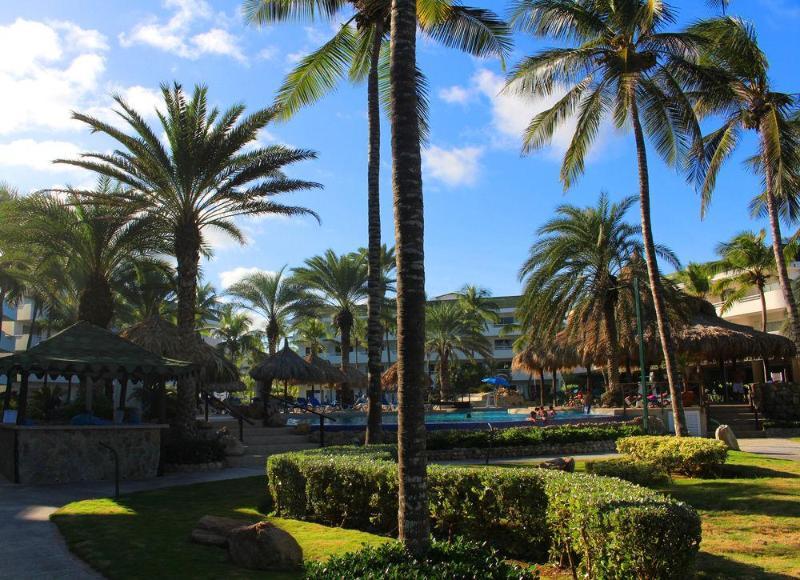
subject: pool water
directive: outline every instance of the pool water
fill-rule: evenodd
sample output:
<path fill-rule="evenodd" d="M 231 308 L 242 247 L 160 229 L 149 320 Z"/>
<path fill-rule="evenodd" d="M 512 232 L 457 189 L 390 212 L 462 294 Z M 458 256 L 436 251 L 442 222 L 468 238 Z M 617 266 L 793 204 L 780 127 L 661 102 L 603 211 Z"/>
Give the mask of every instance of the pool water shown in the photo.
<path fill-rule="evenodd" d="M 504 409 L 474 409 L 445 412 L 429 412 L 425 414 L 425 425 L 492 423 L 531 423 L 528 419 L 528 415 L 523 413 L 510 413 Z M 366 413 L 331 413 L 336 419 L 335 426 L 359 426 L 366 425 L 367 418 Z M 557 411 L 554 419 L 548 421 L 561 421 L 588 418 L 589 416 L 577 411 Z M 312 414 L 290 417 L 288 425 L 296 425 L 306 423 L 313 425 L 318 425 L 319 418 Z M 387 412 L 382 414 L 382 424 L 387 425 L 397 425 L 397 412 Z"/>

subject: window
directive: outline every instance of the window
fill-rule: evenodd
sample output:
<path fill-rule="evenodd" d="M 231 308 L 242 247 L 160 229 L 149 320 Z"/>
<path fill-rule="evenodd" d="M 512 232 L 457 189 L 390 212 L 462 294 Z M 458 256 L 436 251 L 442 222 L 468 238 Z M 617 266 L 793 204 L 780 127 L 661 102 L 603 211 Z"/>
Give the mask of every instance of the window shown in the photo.
<path fill-rule="evenodd" d="M 512 350 L 512 339 L 495 339 L 494 344 L 495 350 Z"/>
<path fill-rule="evenodd" d="M 503 317 L 499 317 L 498 323 L 496 323 L 500 326 L 511 325 L 513 325 L 515 321 L 513 316 L 501 316 Z"/>

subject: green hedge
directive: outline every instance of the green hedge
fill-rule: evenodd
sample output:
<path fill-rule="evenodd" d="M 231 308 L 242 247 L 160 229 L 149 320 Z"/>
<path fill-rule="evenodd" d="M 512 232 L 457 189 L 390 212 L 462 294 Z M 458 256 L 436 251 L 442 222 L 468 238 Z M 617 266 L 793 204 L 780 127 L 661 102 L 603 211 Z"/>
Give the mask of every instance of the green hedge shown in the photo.
<path fill-rule="evenodd" d="M 461 448 L 486 448 L 491 445 L 495 447 L 512 447 L 529 446 L 544 443 L 570 443 L 588 441 L 615 440 L 624 437 L 644 434 L 640 420 L 621 423 L 589 423 L 569 425 L 557 425 L 542 427 L 518 427 L 496 430 L 493 434 L 489 431 L 451 430 L 431 431 L 427 436 L 427 449 L 432 450 L 441 450 Z"/>
<path fill-rule="evenodd" d="M 655 486 L 669 483 L 669 475 L 661 466 L 651 463 L 639 461 L 625 457 L 611 459 L 585 462 L 587 472 L 597 475 L 615 477 L 643 486 Z"/>
<path fill-rule="evenodd" d="M 488 580 L 533 580 L 536 576 L 532 573 L 506 561 L 496 552 L 481 544 L 459 540 L 451 542 L 434 542 L 424 561 L 411 558 L 400 543 L 389 543 L 374 547 L 366 547 L 356 552 L 332 557 L 325 562 L 312 562 L 306 565 L 307 578 L 339 580 L 345 578 L 376 579 L 473 580 L 477 578 Z"/>
<path fill-rule="evenodd" d="M 723 442 L 711 439 L 705 439 L 692 437 L 656 436 L 635 436 L 621 439 L 617 441 L 617 450 L 621 453 L 625 454 L 636 460 L 652 463 L 659 466 L 669 473 L 679 473 L 691 476 L 712 476 L 718 474 L 727 457 L 727 447 Z"/>
<path fill-rule="evenodd" d="M 537 469 L 430 465 L 428 482 L 432 533 L 439 538 L 463 537 L 488 544 L 507 556 L 529 561 L 542 561 L 548 552 L 564 565 L 571 561 L 577 572 L 595 577 L 620 578 L 638 577 L 663 578 L 689 577 L 700 540 L 700 519 L 691 507 L 635 485 L 615 479 Z M 270 489 L 278 515 L 393 535 L 397 533 L 397 470 L 392 447 L 370 448 L 345 447 L 270 456 L 267 463 Z"/>

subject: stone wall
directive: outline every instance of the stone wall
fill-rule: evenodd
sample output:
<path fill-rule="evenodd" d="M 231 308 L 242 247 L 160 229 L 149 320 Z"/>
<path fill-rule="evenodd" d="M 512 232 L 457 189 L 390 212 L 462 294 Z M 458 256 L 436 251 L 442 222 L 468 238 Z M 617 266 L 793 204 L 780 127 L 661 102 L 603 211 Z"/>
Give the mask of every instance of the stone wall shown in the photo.
<path fill-rule="evenodd" d="M 18 482 L 24 484 L 59 483 L 83 481 L 110 480 L 114 479 L 114 461 L 110 451 L 100 446 L 102 442 L 119 452 L 120 479 L 149 479 L 157 476 L 160 457 L 162 425 L 110 426 L 4 426 L 3 431 L 16 430 L 18 439 Z"/>
<path fill-rule="evenodd" d="M 765 418 L 773 420 L 800 420 L 800 383 L 761 383 L 753 385 L 753 401 L 760 414 Z"/>
<path fill-rule="evenodd" d="M 15 438 L 15 430 L 8 428 L 3 428 L 0 424 L 0 474 L 10 482 L 14 482 L 15 470 L 15 449 L 16 445 Z"/>

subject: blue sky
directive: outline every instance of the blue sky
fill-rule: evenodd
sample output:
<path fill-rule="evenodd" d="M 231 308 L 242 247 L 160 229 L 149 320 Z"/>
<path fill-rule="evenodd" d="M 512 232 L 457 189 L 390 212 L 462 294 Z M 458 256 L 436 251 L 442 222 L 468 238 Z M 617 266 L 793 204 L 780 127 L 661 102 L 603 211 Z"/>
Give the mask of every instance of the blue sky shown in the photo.
<path fill-rule="evenodd" d="M 51 159 L 90 150 L 107 150 L 111 144 L 68 118 L 71 109 L 109 116 L 110 93 L 119 92 L 144 113 L 155 109 L 158 84 L 176 80 L 188 87 L 205 82 L 212 101 L 222 108 L 241 101 L 252 109 L 269 105 L 283 77 L 297 59 L 331 35 L 335 24 L 322 22 L 256 29 L 243 25 L 238 2 L 191 0 L 29 0 L 0 4 L 0 179 L 25 191 L 63 184 L 88 185 L 92 176 L 49 164 Z M 559 135 L 551 148 L 526 157 L 519 155 L 519 132 L 544 104 L 497 96 L 504 75 L 497 61 L 478 60 L 421 39 L 418 58 L 431 86 L 431 140 L 424 154 L 427 290 L 434 296 L 474 282 L 500 295 L 518 292 L 517 272 L 539 227 L 561 203 L 593 204 L 602 190 L 615 199 L 637 193 L 637 176 L 631 136 L 605 126 L 582 179 L 565 195 L 557 177 L 565 135 Z M 243 247 L 212 233 L 215 256 L 203 266 L 207 280 L 221 287 L 250 269 L 276 270 L 287 263 L 290 267 L 330 247 L 341 253 L 366 244 L 366 88 L 343 85 L 337 92 L 285 123 L 273 125 L 259 137 L 263 143 L 278 142 L 316 150 L 320 159 L 296 167 L 293 175 L 323 183 L 326 189 L 287 197 L 284 201 L 309 206 L 322 215 L 322 226 L 310 219 L 256 219 L 242 222 L 251 243 Z M 682 178 L 651 154 L 652 213 L 656 240 L 672 248 L 684 262 L 712 259 L 715 243 L 740 231 L 765 226 L 749 218 L 747 207 L 759 184 L 739 163 L 754 149 L 749 137 L 722 173 L 709 215 L 701 222 L 698 197 Z M 769 59 L 775 90 L 797 91 L 797 31 L 800 26 L 800 0 L 733 0 L 732 12 L 753 21 Z M 388 125 L 384 122 L 382 193 L 383 239 L 393 243 Z M 700 0 L 675 0 L 682 24 L 711 13 Z M 517 34 L 511 63 L 547 44 Z M 508 4 L 493 0 L 484 5 L 504 15 Z"/>

